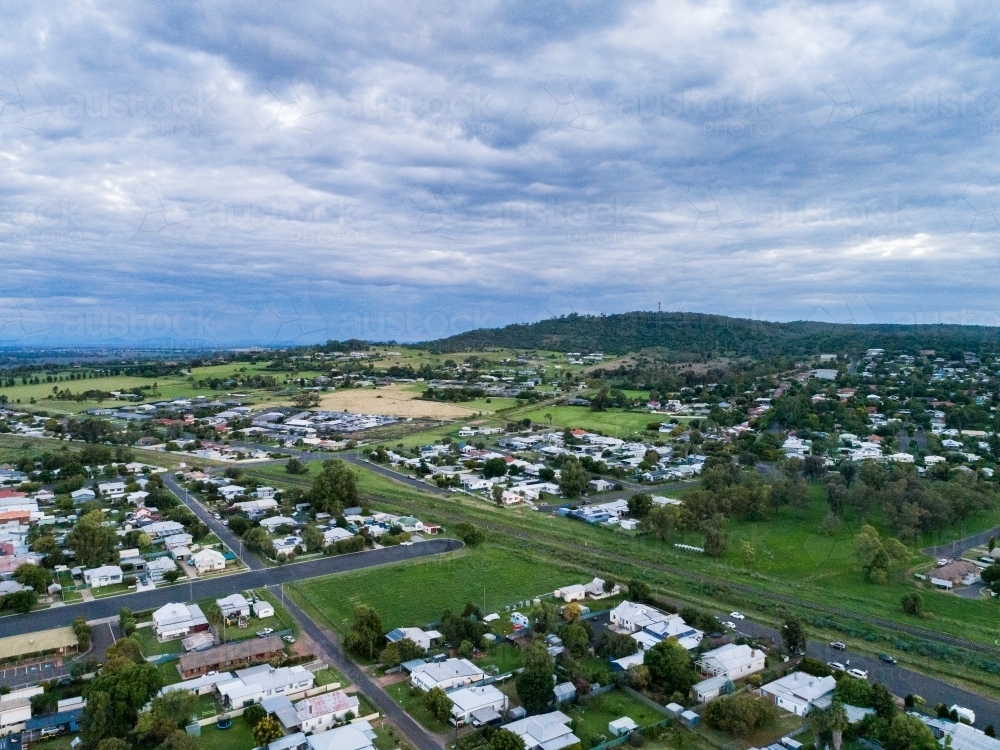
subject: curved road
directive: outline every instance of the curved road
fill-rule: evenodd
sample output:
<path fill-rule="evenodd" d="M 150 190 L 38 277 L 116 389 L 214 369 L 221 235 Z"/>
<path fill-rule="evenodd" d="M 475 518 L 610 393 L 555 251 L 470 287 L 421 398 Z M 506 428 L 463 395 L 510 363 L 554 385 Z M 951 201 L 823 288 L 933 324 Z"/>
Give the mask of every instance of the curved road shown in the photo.
<path fill-rule="evenodd" d="M 219 598 L 248 589 L 297 581 L 375 566 L 417 559 L 460 549 L 464 546 L 461 541 L 442 538 L 415 543 L 411 546 L 396 546 L 296 563 L 176 584 L 151 591 L 139 592 L 31 612 L 25 615 L 13 615 L 0 618 L 0 637 L 68 625 L 77 617 L 83 617 L 89 621 L 118 615 L 119 607 L 126 606 L 136 611 L 158 607 L 177 601 L 192 601 L 203 598 Z"/>

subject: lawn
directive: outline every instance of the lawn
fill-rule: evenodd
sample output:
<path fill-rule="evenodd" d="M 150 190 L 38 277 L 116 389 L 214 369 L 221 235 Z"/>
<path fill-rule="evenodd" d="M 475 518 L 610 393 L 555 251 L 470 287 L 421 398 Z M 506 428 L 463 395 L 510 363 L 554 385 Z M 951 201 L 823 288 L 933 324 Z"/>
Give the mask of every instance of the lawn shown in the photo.
<path fill-rule="evenodd" d="M 178 654 L 182 652 L 182 646 L 181 639 L 177 639 L 161 643 L 157 640 L 156 636 L 151 627 L 136 628 L 135 637 L 141 642 L 143 655 L 147 657 L 165 654 Z"/>
<path fill-rule="evenodd" d="M 597 742 L 601 742 L 614 738 L 608 728 L 609 722 L 628 716 L 641 726 L 647 726 L 663 720 L 663 715 L 632 697 L 619 690 L 615 690 L 562 710 L 577 722 L 575 732 L 581 739 L 583 747 L 589 747 Z"/>
<path fill-rule="evenodd" d="M 380 613 L 385 630 L 403 626 L 421 626 L 436 621 L 446 609 L 461 610 L 466 602 L 474 602 L 489 612 L 550 592 L 560 586 L 583 581 L 582 576 L 525 555 L 519 555 L 486 545 L 432 559 L 331 576 L 293 585 L 308 603 L 324 614 L 331 623 L 343 632 L 349 628 L 354 608 L 359 604 L 370 604 Z"/>
<path fill-rule="evenodd" d="M 163 679 L 164 685 L 174 684 L 182 681 L 182 678 L 177 668 L 178 661 L 169 661 L 158 665 L 157 670 Z"/>
<path fill-rule="evenodd" d="M 550 424 L 547 415 L 551 415 L 553 426 L 582 429 L 600 432 L 619 437 L 625 437 L 637 432 L 645 431 L 647 424 L 653 421 L 660 421 L 664 417 L 642 412 L 628 412 L 615 409 L 599 412 L 592 411 L 587 407 L 565 406 L 547 406 L 530 411 L 518 411 L 517 415 L 519 419 L 529 418 L 534 422 L 540 424 Z"/>
<path fill-rule="evenodd" d="M 203 750 L 251 750 L 257 746 L 247 722 L 241 717 L 234 717 L 232 721 L 232 726 L 226 730 L 219 730 L 214 724 L 202 728 L 201 737 L 196 740 Z"/>
<path fill-rule="evenodd" d="M 407 680 L 386 687 L 385 692 L 405 710 L 413 718 L 430 731 L 436 733 L 444 733 L 452 730 L 451 726 L 438 721 L 423 704 L 421 694 L 411 695 L 411 689 Z"/>
<path fill-rule="evenodd" d="M 488 666 L 496 666 L 500 674 L 508 674 L 524 665 L 524 658 L 523 651 L 518 647 L 508 643 L 502 643 L 490 649 L 488 655 L 474 661 L 479 667 L 484 669 Z"/>
<path fill-rule="evenodd" d="M 335 669 L 331 667 L 326 667 L 323 669 L 319 670 L 314 673 L 315 681 L 316 686 L 322 686 L 334 683 L 338 683 L 343 687 L 349 684 L 349 681 Z"/>

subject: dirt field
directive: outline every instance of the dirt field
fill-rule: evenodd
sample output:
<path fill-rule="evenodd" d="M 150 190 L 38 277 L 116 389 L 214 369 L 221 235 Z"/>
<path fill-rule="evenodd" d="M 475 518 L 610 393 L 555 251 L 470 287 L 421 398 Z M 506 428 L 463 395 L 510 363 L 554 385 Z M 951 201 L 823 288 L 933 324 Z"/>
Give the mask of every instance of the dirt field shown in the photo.
<path fill-rule="evenodd" d="M 458 405 L 418 400 L 419 392 L 395 385 L 382 388 L 349 389 L 322 395 L 320 408 L 335 411 L 347 410 L 352 413 L 375 414 L 386 414 L 404 417 L 421 417 L 439 419 L 462 419 L 475 415 L 476 411 Z"/>

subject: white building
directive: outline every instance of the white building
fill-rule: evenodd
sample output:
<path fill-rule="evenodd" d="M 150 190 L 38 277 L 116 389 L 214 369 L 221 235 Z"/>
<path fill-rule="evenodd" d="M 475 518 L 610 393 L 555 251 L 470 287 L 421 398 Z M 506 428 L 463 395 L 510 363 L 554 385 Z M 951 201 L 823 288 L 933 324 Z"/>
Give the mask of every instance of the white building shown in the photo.
<path fill-rule="evenodd" d="M 580 738 L 575 735 L 569 726 L 571 718 L 558 710 L 550 713 L 533 716 L 507 724 L 504 728 L 516 734 L 523 740 L 526 750 L 558 750 L 581 743 Z"/>
<path fill-rule="evenodd" d="M 223 571 L 226 565 L 225 558 L 219 551 L 212 549 L 204 549 L 191 555 L 195 568 L 200 576 L 210 572 Z"/>
<path fill-rule="evenodd" d="M 169 557 L 164 556 L 156 558 L 146 563 L 146 569 L 152 581 L 157 582 L 162 581 L 166 573 L 170 571 L 177 570 L 177 564 Z"/>
<path fill-rule="evenodd" d="M 272 535 L 281 526 L 286 525 L 290 527 L 297 525 L 297 522 L 293 519 L 289 517 L 279 515 L 262 519 L 259 524 L 266 529 Z"/>
<path fill-rule="evenodd" d="M 261 599 L 253 604 L 253 611 L 256 616 L 261 619 L 275 616 L 275 611 L 273 605 L 265 600 Z"/>
<path fill-rule="evenodd" d="M 183 533 L 184 529 L 183 525 L 175 521 L 160 521 L 140 526 L 141 530 L 151 537 L 151 539 L 165 538 L 176 534 Z"/>
<path fill-rule="evenodd" d="M 334 527 L 323 531 L 324 546 L 330 545 L 342 540 L 349 539 L 354 535 L 346 529 L 338 527 Z"/>
<path fill-rule="evenodd" d="M 193 632 L 199 632 L 208 630 L 208 622 L 197 604 L 170 603 L 153 612 L 152 616 L 153 624 L 153 629 L 160 641 L 170 640 L 186 636 Z"/>
<path fill-rule="evenodd" d="M 824 707 L 829 704 L 837 681 L 831 676 L 817 677 L 801 672 L 795 672 L 761 687 L 761 696 L 770 700 L 773 704 L 798 716 L 805 716 L 815 706 Z"/>
<path fill-rule="evenodd" d="M 428 691 L 436 687 L 446 691 L 459 687 L 467 686 L 484 678 L 486 673 L 467 659 L 450 658 L 443 662 L 424 663 L 411 669 L 410 681 L 413 686 L 421 690 Z"/>
<path fill-rule="evenodd" d="M 374 750 L 373 740 L 377 736 L 367 721 L 357 721 L 350 724 L 312 735 L 307 738 L 308 750 Z"/>
<path fill-rule="evenodd" d="M 235 671 L 238 679 L 219 685 L 218 690 L 226 705 L 234 709 L 248 706 L 273 696 L 294 694 L 311 689 L 314 684 L 314 676 L 310 671 L 300 666 L 274 668 L 267 664 Z"/>
<path fill-rule="evenodd" d="M 123 573 L 120 567 L 116 565 L 107 565 L 96 568 L 85 570 L 83 574 L 85 582 L 92 588 L 98 588 L 111 585 L 120 584 L 123 582 Z"/>
<path fill-rule="evenodd" d="M 753 649 L 746 645 L 727 644 L 716 649 L 705 652 L 696 663 L 703 675 L 711 677 L 723 675 L 728 679 L 733 681 L 763 670 L 765 666 L 765 655 L 763 651 Z"/>
<path fill-rule="evenodd" d="M 410 627 L 408 628 L 398 628 L 391 631 L 386 635 L 386 639 L 391 643 L 396 643 L 405 639 L 408 639 L 425 650 L 429 649 L 434 641 L 438 640 L 442 637 L 441 633 L 435 630 L 429 631 L 425 631 L 419 628 Z"/>
<path fill-rule="evenodd" d="M 506 695 L 492 685 L 488 685 L 480 687 L 467 687 L 447 693 L 453 704 L 452 709 L 452 723 L 457 726 L 465 724 L 482 725 L 499 719 L 506 711 L 508 703 Z"/>
<path fill-rule="evenodd" d="M 193 535 L 186 533 L 179 533 L 177 534 L 173 534 L 164 538 L 164 545 L 169 550 L 173 550 L 180 547 L 189 547 L 193 542 Z"/>

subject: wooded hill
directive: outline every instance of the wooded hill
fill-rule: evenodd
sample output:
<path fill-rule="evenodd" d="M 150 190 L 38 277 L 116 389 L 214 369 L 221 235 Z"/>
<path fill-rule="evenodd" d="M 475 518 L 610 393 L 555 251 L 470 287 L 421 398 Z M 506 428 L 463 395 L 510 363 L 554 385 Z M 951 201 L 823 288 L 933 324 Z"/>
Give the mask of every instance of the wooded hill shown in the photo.
<path fill-rule="evenodd" d="M 821 353 L 857 353 L 869 348 L 896 350 L 934 349 L 942 356 L 960 359 L 963 352 L 985 353 L 994 351 L 997 345 L 1000 328 L 976 326 L 946 325 L 833 324 L 807 321 L 779 323 L 695 313 L 659 312 L 634 312 L 603 316 L 586 316 L 573 314 L 529 324 L 515 324 L 500 328 L 475 330 L 419 345 L 423 348 L 444 352 L 479 350 L 490 348 L 538 349 L 566 352 L 571 351 L 621 354 L 657 347 L 665 348 L 676 354 L 708 359 L 719 356 L 738 357 L 804 356 Z"/>

